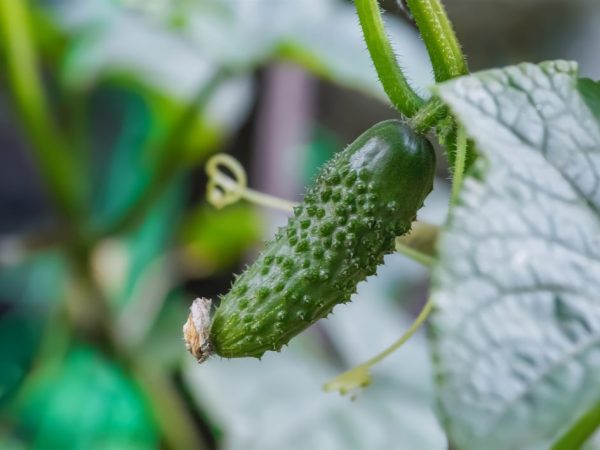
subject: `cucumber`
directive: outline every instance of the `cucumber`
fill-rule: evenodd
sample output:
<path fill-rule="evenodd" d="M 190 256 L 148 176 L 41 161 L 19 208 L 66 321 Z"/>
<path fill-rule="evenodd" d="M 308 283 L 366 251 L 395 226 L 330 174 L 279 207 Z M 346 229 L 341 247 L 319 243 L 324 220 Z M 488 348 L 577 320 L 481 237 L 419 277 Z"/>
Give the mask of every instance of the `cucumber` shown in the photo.
<path fill-rule="evenodd" d="M 200 362 L 212 353 L 229 358 L 250 356 L 260 357 L 268 350 L 278 350 L 293 337 L 313 323 L 329 314 L 335 305 L 349 301 L 358 283 L 374 273 L 386 254 L 394 251 L 395 237 L 408 232 L 419 208 L 432 189 L 435 169 L 435 153 L 429 141 L 399 121 L 391 120 L 374 125 L 323 167 L 313 187 L 309 189 L 302 204 L 296 207 L 286 226 L 280 229 L 255 262 L 236 279 L 229 293 L 224 295 L 211 321 L 209 299 L 196 299 L 184 329 L 188 349 Z"/>

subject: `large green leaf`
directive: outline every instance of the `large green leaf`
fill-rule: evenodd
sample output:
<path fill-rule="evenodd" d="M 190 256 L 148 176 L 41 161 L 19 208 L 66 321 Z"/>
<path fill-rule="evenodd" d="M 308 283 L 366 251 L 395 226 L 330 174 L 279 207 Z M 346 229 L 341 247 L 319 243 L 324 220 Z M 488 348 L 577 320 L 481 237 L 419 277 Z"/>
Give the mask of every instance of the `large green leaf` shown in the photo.
<path fill-rule="evenodd" d="M 434 272 L 434 345 L 437 364 L 441 413 L 453 441 L 460 450 L 492 450 L 548 448 L 549 443 L 600 398 L 600 304 L 597 297 L 600 287 L 600 127 L 577 89 L 576 64 L 558 60 L 538 65 L 528 64 L 480 73 L 442 84 L 436 92 L 449 105 L 483 156 L 471 170 L 439 244 L 440 260 Z"/>

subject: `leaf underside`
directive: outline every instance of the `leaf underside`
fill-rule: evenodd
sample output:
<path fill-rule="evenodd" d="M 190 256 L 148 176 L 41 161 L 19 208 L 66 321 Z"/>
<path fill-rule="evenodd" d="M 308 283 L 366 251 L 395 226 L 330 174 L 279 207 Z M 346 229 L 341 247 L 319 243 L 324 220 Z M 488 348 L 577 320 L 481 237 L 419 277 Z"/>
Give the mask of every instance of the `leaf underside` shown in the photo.
<path fill-rule="evenodd" d="M 462 450 L 544 449 L 600 398 L 600 302 L 596 297 L 600 291 L 600 126 L 577 89 L 576 64 L 560 60 L 539 65 L 527 64 L 484 72 L 445 83 L 435 89 L 466 129 L 482 156 L 471 169 L 439 245 L 440 261 L 434 271 L 433 298 L 436 309 L 433 319 L 433 340 L 439 388 L 441 416 L 456 447 Z"/>

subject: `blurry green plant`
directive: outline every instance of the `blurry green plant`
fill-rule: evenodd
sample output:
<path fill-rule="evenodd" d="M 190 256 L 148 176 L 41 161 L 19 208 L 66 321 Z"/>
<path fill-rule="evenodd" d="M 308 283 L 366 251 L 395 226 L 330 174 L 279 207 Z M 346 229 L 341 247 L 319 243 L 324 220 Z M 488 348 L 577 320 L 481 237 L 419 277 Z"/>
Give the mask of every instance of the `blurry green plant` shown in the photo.
<path fill-rule="evenodd" d="M 2 315 L 0 319 L 0 446 L 8 448 L 208 448 L 213 437 L 221 447 L 234 449 L 377 448 L 445 448 L 448 439 L 453 449 L 593 449 L 598 444 L 589 439 L 599 425 L 599 309 L 594 302 L 600 257 L 598 173 L 600 169 L 600 83 L 578 78 L 576 64 L 563 61 L 522 65 L 471 74 L 440 0 L 406 1 L 429 55 L 436 83 L 432 98 L 421 93 L 429 83 L 428 66 L 414 33 L 390 19 L 385 28 L 377 0 L 355 0 L 364 41 L 356 24 L 354 6 L 341 1 L 215 0 L 146 2 L 97 0 L 44 2 L 0 0 L 2 82 L 8 86 L 16 114 L 56 212 L 56 230 L 0 241 Z M 446 151 L 453 175 L 450 212 L 441 229 L 422 223 L 396 245 L 399 252 L 432 268 L 431 298 L 413 326 L 381 356 L 372 357 L 372 349 L 396 338 L 398 326 L 384 300 L 390 293 L 369 282 L 357 297 L 378 297 L 378 302 L 360 302 L 323 326 L 333 350 L 328 352 L 310 333 L 295 340 L 284 355 L 268 355 L 264 361 L 210 361 L 199 370 L 183 357 L 180 328 L 187 312 L 180 306 L 182 273 L 207 275 L 228 268 L 256 243 L 262 228 L 258 213 L 247 204 L 216 211 L 205 205 L 187 212 L 183 201 L 190 171 L 234 133 L 248 113 L 253 94 L 251 72 L 273 60 L 293 62 L 324 78 L 390 102 L 417 133 L 435 135 Z M 433 416 L 429 366 L 420 336 L 402 348 L 409 364 L 378 363 L 411 337 L 430 312 L 432 348 L 441 431 Z M 374 381 L 351 408 L 338 397 L 322 402 L 315 376 L 325 380 L 341 368 L 359 364 L 329 386 L 344 391 Z M 396 283 L 407 267 L 392 257 L 387 277 Z M 398 63 L 390 42 L 402 42 L 407 68 Z M 242 186 L 250 200 L 267 198 Z M 97 127 L 100 122 L 114 125 L 110 133 Z M 191 406 L 178 383 L 183 383 L 195 406 Z M 270 201 L 288 210 L 290 205 L 271 197 Z M 363 47 L 365 41 L 380 82 Z M 238 179 L 222 190 L 239 189 Z"/>

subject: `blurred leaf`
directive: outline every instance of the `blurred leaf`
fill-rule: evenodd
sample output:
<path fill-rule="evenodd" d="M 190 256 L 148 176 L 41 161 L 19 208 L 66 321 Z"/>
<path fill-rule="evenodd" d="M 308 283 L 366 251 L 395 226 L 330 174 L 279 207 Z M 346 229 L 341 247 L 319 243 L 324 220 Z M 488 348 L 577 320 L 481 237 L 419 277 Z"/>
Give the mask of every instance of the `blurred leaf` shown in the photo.
<path fill-rule="evenodd" d="M 180 105 L 186 105 L 194 96 L 212 77 L 218 68 L 216 62 L 193 45 L 183 36 L 170 27 L 149 21 L 140 15 L 131 13 L 113 2 L 102 0 L 57 0 L 47 5 L 49 15 L 57 28 L 70 37 L 71 43 L 65 57 L 62 73 L 64 84 L 74 90 L 88 89 L 102 80 L 128 84 L 133 83 L 149 92 L 165 97 Z M 242 75 L 223 83 L 205 108 L 203 116 L 204 128 L 219 135 L 226 135 L 236 128 L 246 116 L 252 97 L 251 80 Z"/>
<path fill-rule="evenodd" d="M 40 255 L 18 266 L 2 268 L 0 272 L 0 406 L 4 403 L 16 390 L 30 369 L 43 333 L 48 314 L 57 299 L 62 286 L 63 266 L 58 255 L 49 253 Z"/>
<path fill-rule="evenodd" d="M 281 353 L 269 353 L 260 361 L 248 358 L 229 360 L 212 359 L 199 366 L 189 359 L 189 365 L 185 372 L 185 379 L 196 399 L 215 426 L 223 429 L 223 448 L 229 450 L 301 450 L 310 449 L 345 450 L 358 449 L 383 450 L 446 449 L 446 442 L 430 407 L 433 399 L 430 366 L 423 336 L 419 335 L 404 348 L 374 370 L 374 383 L 354 400 L 323 392 L 322 385 L 344 368 L 334 365 L 334 358 L 324 355 L 324 347 L 317 334 L 308 332 L 298 337 Z M 351 364 L 363 361 L 395 340 L 411 322 L 386 301 L 385 295 L 394 289 L 403 259 L 391 259 L 383 276 L 361 284 L 358 294 L 351 305 L 337 308 L 333 318 L 321 322 L 333 341 L 335 348 Z"/>
<path fill-rule="evenodd" d="M 129 88 L 105 85 L 94 93 L 91 120 L 93 126 L 91 133 L 91 139 L 94 144 L 90 176 L 94 179 L 93 212 L 97 223 L 109 222 L 120 216 L 136 202 L 157 170 L 158 150 L 163 150 L 158 144 L 170 130 L 173 120 L 181 113 L 181 106 L 160 95 L 129 86 Z M 187 159 L 191 161 L 207 154 L 221 138 L 203 126 L 200 115 L 186 141 L 179 143 L 189 149 Z"/>
<path fill-rule="evenodd" d="M 339 137 L 332 131 L 322 126 L 317 126 L 313 131 L 313 136 L 304 156 L 305 160 L 303 174 L 303 180 L 305 185 L 311 184 L 316 176 L 320 167 L 334 155 L 342 146 Z"/>
<path fill-rule="evenodd" d="M 251 70 L 273 58 L 289 59 L 336 83 L 360 90 L 381 99 L 386 99 L 367 52 L 353 5 L 339 0 L 298 0 L 294 2 L 282 2 L 278 0 L 258 0 L 250 2 L 243 0 L 212 0 L 200 2 L 189 2 L 188 19 L 184 28 L 184 34 L 191 37 L 204 54 L 226 66 L 239 67 Z M 406 64 L 407 73 L 418 89 L 422 89 L 432 83 L 430 64 L 423 46 L 414 30 L 408 25 L 390 15 L 387 19 L 387 30 Z"/>
<path fill-rule="evenodd" d="M 157 202 L 149 212 L 147 218 L 139 229 L 129 235 L 126 239 L 130 262 L 127 282 L 121 294 L 123 300 L 130 298 L 137 283 L 147 268 L 157 259 L 164 255 L 172 244 L 173 235 L 179 223 L 183 210 L 184 205 L 183 184 L 177 183 Z"/>
<path fill-rule="evenodd" d="M 156 321 L 151 331 L 147 335 L 142 351 L 146 359 L 150 361 L 158 362 L 162 368 L 179 368 L 182 358 L 188 356 L 182 341 L 182 324 L 185 323 L 189 313 L 189 308 L 183 305 L 189 304 L 189 296 L 184 301 L 182 292 L 174 292 L 166 300 L 161 312 Z"/>
<path fill-rule="evenodd" d="M 299 17 L 295 25 L 286 35 L 282 36 L 277 52 L 278 56 L 295 62 L 304 66 L 318 75 L 335 83 L 357 90 L 386 102 L 387 98 L 383 91 L 368 53 L 352 2 L 304 0 L 296 3 L 297 7 L 304 10 L 320 8 L 320 14 L 315 17 Z M 386 31 L 398 53 L 402 66 L 414 88 L 427 96 L 426 88 L 433 83 L 431 67 L 423 45 L 414 29 L 404 22 L 391 15 L 386 15 Z"/>
<path fill-rule="evenodd" d="M 580 93 L 588 106 L 599 121 L 600 121 L 600 81 L 594 81 L 590 79 L 582 78 L 578 80 L 578 84 L 577 86 Z"/>
<path fill-rule="evenodd" d="M 121 369 L 90 348 L 78 347 L 71 351 L 62 365 L 52 362 L 41 368 L 22 394 L 16 407 L 19 434 L 30 439 L 32 449 L 130 450 L 153 449 L 159 448 L 156 431 L 140 392 Z"/>
<path fill-rule="evenodd" d="M 600 400 L 600 388 L 597 382 L 600 372 L 600 308 L 596 300 L 600 275 L 600 188 L 597 182 L 600 169 L 600 127 L 577 90 L 576 65 L 562 60 L 538 65 L 526 64 L 475 74 L 442 84 L 438 92 L 474 140 L 482 155 L 467 178 L 439 245 L 440 260 L 434 272 L 435 344 L 441 411 L 452 440 L 460 450 L 544 449 L 578 417 Z"/>
<path fill-rule="evenodd" d="M 262 238 L 262 220 L 256 208 L 247 204 L 236 204 L 220 210 L 208 205 L 204 205 L 191 212 L 183 223 L 181 233 L 185 254 L 189 261 L 199 266 L 209 273 L 229 267 L 237 261 Z"/>
<path fill-rule="evenodd" d="M 14 436 L 7 434 L 9 433 L 4 433 L 0 432 L 0 447 L 4 450 L 28 450 L 28 445 L 23 441 L 18 439 Z"/>
<path fill-rule="evenodd" d="M 4 402 L 15 390 L 18 387 L 30 368 L 35 352 L 40 340 L 41 334 L 39 318 L 28 317 L 24 312 L 8 312 L 4 311 L 0 317 L 0 355 L 2 355 L 0 361 L 0 402 Z M 15 337 L 19 338 L 19 345 L 15 345 Z"/>

